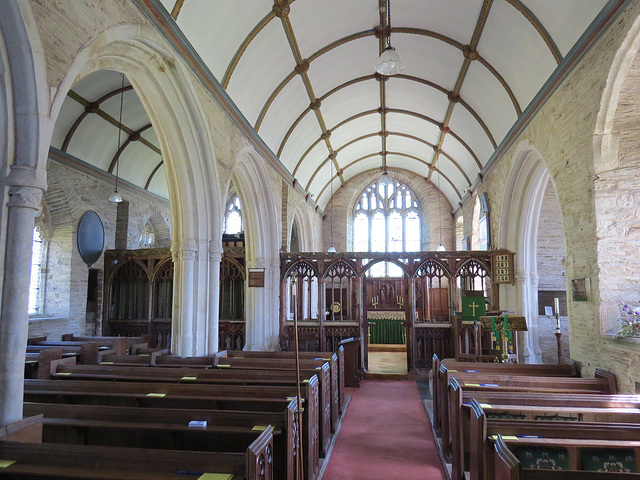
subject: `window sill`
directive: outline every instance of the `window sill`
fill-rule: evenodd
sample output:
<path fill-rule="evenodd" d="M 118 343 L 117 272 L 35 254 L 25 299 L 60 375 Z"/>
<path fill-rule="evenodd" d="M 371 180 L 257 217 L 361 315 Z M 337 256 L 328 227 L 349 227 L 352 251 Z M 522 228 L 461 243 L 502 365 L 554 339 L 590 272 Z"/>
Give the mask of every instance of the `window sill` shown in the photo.
<path fill-rule="evenodd" d="M 613 334 L 604 334 L 603 337 L 615 343 L 621 344 L 625 344 L 640 345 L 640 337 L 620 337 Z"/>
<path fill-rule="evenodd" d="M 65 321 L 68 320 L 64 317 L 54 317 L 43 315 L 30 315 L 29 318 L 29 322 L 36 322 L 57 321 Z"/>

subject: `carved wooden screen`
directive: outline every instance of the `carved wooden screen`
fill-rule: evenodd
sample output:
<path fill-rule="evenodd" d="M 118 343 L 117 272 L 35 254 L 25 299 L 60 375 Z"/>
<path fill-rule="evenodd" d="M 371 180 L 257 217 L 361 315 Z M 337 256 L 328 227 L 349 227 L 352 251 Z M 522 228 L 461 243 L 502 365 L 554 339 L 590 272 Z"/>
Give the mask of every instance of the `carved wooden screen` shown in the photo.
<path fill-rule="evenodd" d="M 291 268 L 287 275 L 286 283 L 287 293 L 287 320 L 309 321 L 318 319 L 318 278 L 317 273 L 313 266 L 306 262 L 299 262 Z"/>
<path fill-rule="evenodd" d="M 415 321 L 420 322 L 449 322 L 449 279 L 448 274 L 442 264 L 433 260 L 429 260 L 422 264 L 416 273 L 415 287 L 416 309 L 416 314 Z"/>
<path fill-rule="evenodd" d="M 490 277 L 489 268 L 485 267 L 482 263 L 475 259 L 471 259 L 463 264 L 459 269 L 456 276 L 458 289 L 458 301 L 461 302 L 460 297 L 465 296 L 483 296 L 491 300 L 490 289 Z M 492 306 L 488 305 L 486 309 L 490 310 Z M 461 303 L 457 306 L 461 309 Z"/>
<path fill-rule="evenodd" d="M 325 316 L 326 321 L 352 321 L 357 318 L 356 295 L 356 273 L 350 265 L 343 261 L 338 262 L 329 267 L 325 273 L 324 287 L 325 305 L 328 312 Z"/>
<path fill-rule="evenodd" d="M 245 271 L 238 260 L 223 255 L 220 270 L 220 320 L 244 321 L 244 293 Z"/>
<path fill-rule="evenodd" d="M 139 263 L 133 260 L 129 260 L 118 269 L 113 278 L 111 284 L 111 298 L 109 316 L 110 320 L 149 320 L 149 314 L 150 279 L 146 269 Z"/>
<path fill-rule="evenodd" d="M 157 271 L 155 278 L 155 289 L 153 317 L 156 319 L 172 319 L 173 284 L 174 272 L 174 266 L 172 261 L 168 261 Z"/>

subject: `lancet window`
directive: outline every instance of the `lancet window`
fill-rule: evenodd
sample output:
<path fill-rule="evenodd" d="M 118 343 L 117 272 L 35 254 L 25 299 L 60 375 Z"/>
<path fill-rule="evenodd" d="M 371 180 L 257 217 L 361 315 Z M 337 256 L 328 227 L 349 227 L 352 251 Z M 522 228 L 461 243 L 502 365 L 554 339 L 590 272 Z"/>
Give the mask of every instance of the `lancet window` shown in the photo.
<path fill-rule="evenodd" d="M 40 226 L 36 226 L 33 232 L 31 269 L 29 293 L 29 304 L 28 311 L 29 315 L 35 315 L 43 313 L 45 278 L 46 256 L 46 244 L 43 231 Z"/>
<path fill-rule="evenodd" d="M 226 209 L 225 222 L 225 229 L 224 233 L 229 234 L 235 234 L 243 232 L 244 228 L 242 218 L 241 203 L 239 198 L 236 194 L 231 200 L 228 204 Z"/>

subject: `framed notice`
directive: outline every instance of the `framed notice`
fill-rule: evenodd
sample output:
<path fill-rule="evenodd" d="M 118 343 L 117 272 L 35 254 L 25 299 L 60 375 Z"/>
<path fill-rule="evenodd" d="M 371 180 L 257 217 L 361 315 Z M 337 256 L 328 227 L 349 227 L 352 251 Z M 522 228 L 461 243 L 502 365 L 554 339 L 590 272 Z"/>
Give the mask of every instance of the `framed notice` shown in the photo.
<path fill-rule="evenodd" d="M 491 257 L 492 262 L 492 284 L 514 284 L 514 253 L 504 250 L 493 253 Z"/>
<path fill-rule="evenodd" d="M 265 268 L 248 268 L 248 287 L 264 287 L 265 277 Z"/>

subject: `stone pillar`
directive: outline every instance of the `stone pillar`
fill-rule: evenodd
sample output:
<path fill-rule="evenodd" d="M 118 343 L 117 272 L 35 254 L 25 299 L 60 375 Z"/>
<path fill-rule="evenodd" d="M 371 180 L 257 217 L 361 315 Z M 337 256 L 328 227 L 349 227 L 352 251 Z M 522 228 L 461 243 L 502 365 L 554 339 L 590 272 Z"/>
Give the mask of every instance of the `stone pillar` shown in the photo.
<path fill-rule="evenodd" d="M 523 337 L 519 337 L 521 341 L 524 338 L 524 345 L 520 342 L 524 350 L 520 352 L 525 358 L 527 363 L 538 363 L 540 350 L 538 343 L 537 332 L 537 275 L 535 275 L 536 279 L 536 284 L 532 285 L 532 277 L 531 273 L 525 270 L 517 270 L 515 276 L 515 280 L 517 292 L 517 296 L 519 300 L 518 305 L 514 309 L 516 313 L 520 313 L 525 316 L 529 331 L 525 333 Z M 534 306 L 533 304 L 534 298 L 536 301 Z"/>
<path fill-rule="evenodd" d="M 196 355 L 195 349 L 194 332 L 195 327 L 192 308 L 194 292 L 195 266 L 197 258 L 196 240 L 183 240 L 181 244 L 175 243 L 172 249 L 172 253 L 174 264 L 174 282 L 171 352 L 181 356 L 191 356 Z"/>
<path fill-rule="evenodd" d="M 34 212 L 40 208 L 43 188 L 16 184 L 9 187 L 9 196 L 7 220 L 7 236 L 5 254 L 5 268 L 2 295 L 2 311 L 0 315 L 0 389 L 0 424 L 5 425 L 22 419 L 22 409 L 24 385 L 24 362 L 28 332 L 28 309 L 32 245 L 34 224 Z M 15 166 L 8 180 L 11 185 L 11 178 L 16 172 Z"/>
<path fill-rule="evenodd" d="M 279 342 L 279 322 L 278 317 L 279 295 L 279 262 L 259 258 L 247 261 L 247 268 L 265 268 L 265 287 L 246 287 L 245 304 L 245 320 L 246 340 L 244 349 L 249 351 L 254 350 L 277 350 Z"/>
<path fill-rule="evenodd" d="M 207 354 L 213 354 L 219 350 L 219 324 L 220 302 L 220 275 L 221 257 L 223 252 L 222 241 L 209 241 L 209 282 L 208 289 L 210 293 L 209 301 L 208 328 L 209 333 L 208 337 Z"/>

